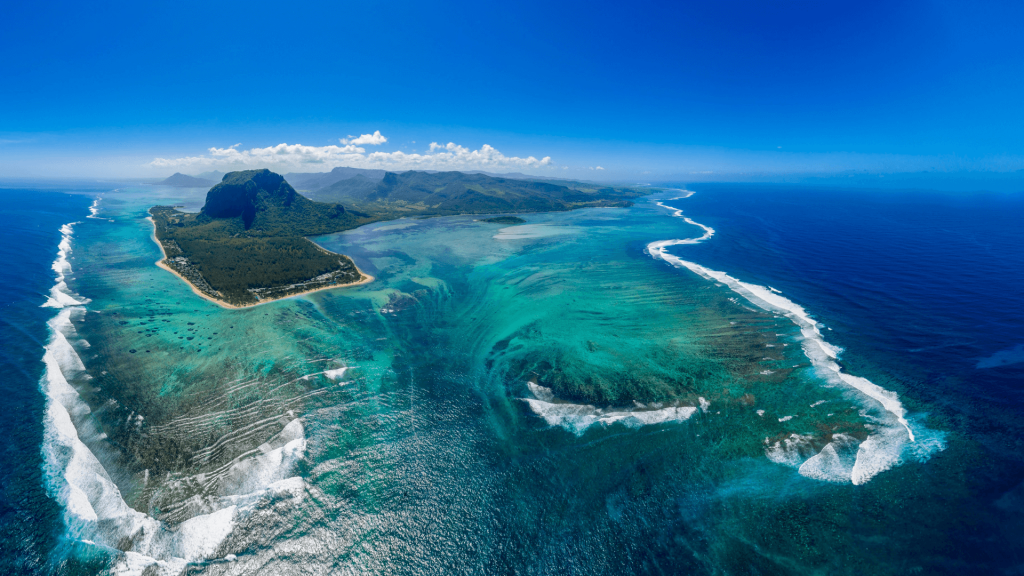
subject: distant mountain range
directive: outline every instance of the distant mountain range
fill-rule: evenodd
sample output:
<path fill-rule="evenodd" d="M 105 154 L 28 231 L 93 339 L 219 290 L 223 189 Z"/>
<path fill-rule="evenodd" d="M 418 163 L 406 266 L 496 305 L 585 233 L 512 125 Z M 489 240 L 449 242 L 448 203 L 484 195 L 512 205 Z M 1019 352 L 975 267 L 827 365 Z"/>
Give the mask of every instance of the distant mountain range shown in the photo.
<path fill-rule="evenodd" d="M 162 185 L 180 187 L 187 187 L 196 188 L 205 187 L 209 188 L 217 184 L 217 181 L 187 175 L 179 173 L 176 173 L 157 184 Z"/>
<path fill-rule="evenodd" d="M 325 173 L 289 173 L 284 176 L 285 180 L 305 196 L 317 202 L 340 203 L 371 214 L 391 213 L 394 217 L 406 213 L 434 215 L 477 213 L 555 211 L 587 206 L 627 206 L 630 198 L 642 195 L 631 189 L 610 187 L 602 184 L 558 179 L 542 179 L 522 174 L 493 174 L 481 171 L 466 172 L 412 171 L 387 172 L 380 170 L 339 167 Z"/>
<path fill-rule="evenodd" d="M 226 174 L 224 172 L 216 171 L 209 171 L 203 173 L 197 174 L 195 177 L 209 180 L 213 180 L 215 182 L 220 182 Z"/>
<path fill-rule="evenodd" d="M 331 201 L 335 198 L 348 197 L 371 189 L 385 178 L 386 171 L 381 169 L 365 169 L 346 167 L 337 167 L 329 172 L 307 173 L 289 173 L 284 175 L 284 179 L 293 187 L 311 199 L 321 201 Z M 478 175 L 503 180 L 519 180 L 555 183 L 574 189 L 597 189 L 605 187 L 596 183 L 551 177 L 543 178 L 520 173 L 493 173 L 482 171 L 448 172 L 428 170 L 424 171 L 394 171 L 395 175 L 413 172 L 433 175 L 440 174 L 462 174 L 468 176 Z M 177 173 L 157 184 L 162 185 L 182 187 L 212 187 L 223 180 L 225 173 L 218 171 L 207 171 L 193 176 Z"/>
<path fill-rule="evenodd" d="M 350 179 L 358 176 L 374 183 L 379 182 L 385 176 L 385 170 L 362 169 L 345 167 L 336 167 L 331 172 L 321 173 L 289 173 L 284 175 L 285 180 L 295 188 L 302 191 L 311 192 L 326 188 L 340 181 Z"/>
<path fill-rule="evenodd" d="M 321 202 L 341 203 L 356 210 L 374 214 L 402 212 L 426 215 L 559 211 L 588 206 L 630 206 L 630 199 L 644 194 L 631 189 L 573 183 L 558 183 L 497 177 L 476 173 L 407 171 L 398 173 L 388 172 L 382 175 L 358 173 L 351 177 L 335 181 L 329 185 L 306 193 L 311 199 Z"/>

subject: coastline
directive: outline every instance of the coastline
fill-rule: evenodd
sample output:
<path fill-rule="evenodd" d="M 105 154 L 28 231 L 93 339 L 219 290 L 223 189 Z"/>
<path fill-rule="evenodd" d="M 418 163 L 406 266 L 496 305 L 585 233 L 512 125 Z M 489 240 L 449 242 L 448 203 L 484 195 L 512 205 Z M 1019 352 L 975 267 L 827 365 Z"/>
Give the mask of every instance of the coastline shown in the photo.
<path fill-rule="evenodd" d="M 252 304 L 240 305 L 234 305 L 215 298 L 201 291 L 188 280 L 176 271 L 165 264 L 166 254 L 161 243 L 156 236 L 156 225 L 152 216 L 147 217 L 153 227 L 151 238 L 161 251 L 161 258 L 155 262 L 156 266 L 171 273 L 185 283 L 197 295 L 226 309 L 240 309 L 249 308 L 282 300 L 311 294 L 319 291 L 363 285 L 371 282 L 376 278 L 363 272 L 353 263 L 360 275 L 360 280 L 356 282 L 326 286 L 257 302 Z M 315 246 L 321 250 L 329 252 L 314 242 Z"/>

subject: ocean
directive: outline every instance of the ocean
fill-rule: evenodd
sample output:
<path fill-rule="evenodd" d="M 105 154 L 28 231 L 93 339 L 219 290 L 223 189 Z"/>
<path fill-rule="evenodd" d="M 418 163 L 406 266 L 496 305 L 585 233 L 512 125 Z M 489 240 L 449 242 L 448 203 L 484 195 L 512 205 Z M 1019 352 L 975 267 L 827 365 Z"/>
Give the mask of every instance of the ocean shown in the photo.
<path fill-rule="evenodd" d="M 43 189 L 24 184 L 3 191 L 3 378 L 6 438 L 0 487 L 2 563 L 7 572 L 80 574 L 595 573 L 1014 573 L 1024 567 L 1024 396 L 1024 241 L 1020 229 L 1024 198 L 1017 194 L 835 189 L 756 185 L 680 185 L 638 200 L 634 207 L 523 215 L 523 226 L 494 225 L 469 216 L 383 222 L 314 240 L 351 258 L 376 281 L 232 311 L 203 300 L 154 263 L 160 256 L 145 210 L 158 203 L 200 208 L 205 190 L 92 184 Z"/>

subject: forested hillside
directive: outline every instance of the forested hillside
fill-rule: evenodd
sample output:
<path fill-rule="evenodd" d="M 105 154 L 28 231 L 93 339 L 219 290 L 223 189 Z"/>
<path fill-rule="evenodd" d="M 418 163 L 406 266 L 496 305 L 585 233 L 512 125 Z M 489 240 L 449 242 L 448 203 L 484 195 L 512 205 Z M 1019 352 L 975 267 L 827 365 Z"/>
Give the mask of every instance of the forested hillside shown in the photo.
<path fill-rule="evenodd" d="M 156 227 L 156 234 L 167 256 L 166 264 L 208 295 L 234 305 L 244 305 L 322 287 L 359 281 L 362 276 L 348 257 L 323 250 L 303 237 L 349 229 L 374 220 L 363 214 L 350 212 L 340 205 L 313 202 L 297 193 L 281 176 L 266 170 L 228 173 L 222 182 L 209 191 L 204 209 L 198 214 L 183 213 L 171 207 L 158 206 L 150 210 Z"/>
<path fill-rule="evenodd" d="M 609 187 L 575 182 L 560 183 L 499 177 L 458 172 L 436 172 L 408 171 L 399 173 L 387 172 L 378 183 L 361 174 L 335 182 L 327 187 L 310 192 L 311 197 L 324 202 L 339 202 L 366 213 L 438 215 L 560 211 L 583 207 L 610 206 L 626 207 L 632 204 L 630 200 L 651 191 Z"/>

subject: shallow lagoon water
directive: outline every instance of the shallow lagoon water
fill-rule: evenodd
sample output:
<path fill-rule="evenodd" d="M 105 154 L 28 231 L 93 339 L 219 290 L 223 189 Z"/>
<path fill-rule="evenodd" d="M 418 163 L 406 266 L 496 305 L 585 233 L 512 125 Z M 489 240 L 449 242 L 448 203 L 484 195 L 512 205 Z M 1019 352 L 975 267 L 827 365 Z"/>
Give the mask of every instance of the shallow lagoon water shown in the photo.
<path fill-rule="evenodd" d="M 995 455 L 970 439 L 950 413 L 917 397 L 913 370 L 889 371 L 889 356 L 858 355 L 858 333 L 830 331 L 831 316 L 816 316 L 825 340 L 843 346 L 843 369 L 897 394 L 922 449 L 903 450 L 858 486 L 849 481 L 859 448 L 870 438 L 904 433 L 881 404 L 828 378 L 805 352 L 806 334 L 781 311 L 763 309 L 728 286 L 651 256 L 650 242 L 704 237 L 706 230 L 675 216 L 667 204 L 717 232 L 703 243 L 672 246 L 669 253 L 758 286 L 769 284 L 816 315 L 825 300 L 730 254 L 708 257 L 709 251 L 759 242 L 754 223 L 739 234 L 717 191 L 674 200 L 676 193 L 642 200 L 634 208 L 528 215 L 524 226 L 507 227 L 462 217 L 382 223 L 315 240 L 349 256 L 378 280 L 366 286 L 328 291 L 242 310 L 226 310 L 196 297 L 179 280 L 152 265 L 159 256 L 144 209 L 159 202 L 198 206 L 202 193 L 137 187 L 103 194 L 96 218 L 82 221 L 69 236 L 75 261 L 67 292 L 88 301 L 64 328 L 84 370 L 64 370 L 87 410 L 68 411 L 109 481 L 106 500 L 91 499 L 96 518 L 65 511 L 61 551 L 48 560 L 61 571 L 86 570 L 234 573 L 369 573 L 526 572 L 532 573 L 897 572 L 1000 565 L 994 550 L 1020 541 L 994 525 L 1002 509 L 1013 511 L 1013 464 L 990 465 Z M 986 529 L 989 548 L 956 549 L 965 520 Z M 51 493 L 60 502 L 68 467 L 50 469 Z M 109 497 L 115 485 L 124 508 Z M 983 461 L 986 477 L 971 477 Z"/>

